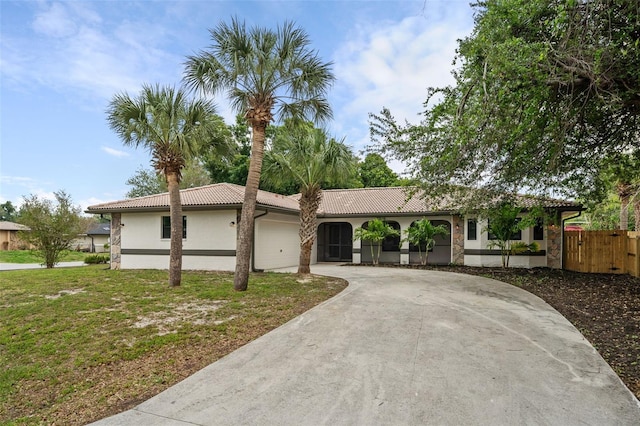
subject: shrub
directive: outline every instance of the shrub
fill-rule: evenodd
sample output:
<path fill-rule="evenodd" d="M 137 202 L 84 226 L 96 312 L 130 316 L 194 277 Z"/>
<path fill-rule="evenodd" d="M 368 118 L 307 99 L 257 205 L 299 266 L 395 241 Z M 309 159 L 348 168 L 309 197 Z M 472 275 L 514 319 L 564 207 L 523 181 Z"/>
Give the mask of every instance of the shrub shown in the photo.
<path fill-rule="evenodd" d="M 510 248 L 511 254 L 515 254 L 527 252 L 535 252 L 539 251 L 539 244 L 536 242 L 529 244 L 519 241 L 511 244 Z"/>
<path fill-rule="evenodd" d="M 89 264 L 107 264 L 109 261 L 109 256 L 107 255 L 103 255 L 98 254 L 94 255 L 86 256 L 84 260 L 84 263 Z"/>

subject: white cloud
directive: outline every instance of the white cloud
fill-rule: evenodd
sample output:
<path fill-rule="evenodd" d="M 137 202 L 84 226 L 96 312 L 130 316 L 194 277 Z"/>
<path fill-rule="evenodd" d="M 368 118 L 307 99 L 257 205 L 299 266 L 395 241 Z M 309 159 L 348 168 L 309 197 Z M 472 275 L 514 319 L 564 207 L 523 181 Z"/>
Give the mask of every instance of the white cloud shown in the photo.
<path fill-rule="evenodd" d="M 37 84 L 63 92 L 79 101 L 98 98 L 109 99 L 117 92 L 138 93 L 143 83 L 160 82 L 170 84 L 179 82 L 183 58 L 158 47 L 166 43 L 169 36 L 161 23 L 142 23 L 131 20 L 120 22 L 106 22 L 91 8 L 95 6 L 89 2 L 61 2 L 41 7 L 34 16 L 31 26 L 38 37 L 24 38 L 6 38 L 2 40 L 2 75 L 14 85 L 22 88 Z"/>
<path fill-rule="evenodd" d="M 100 149 L 110 155 L 121 158 L 129 156 L 130 154 L 124 151 L 117 150 L 109 147 L 103 146 Z"/>
<path fill-rule="evenodd" d="M 396 119 L 402 123 L 405 119 L 417 123 L 427 95 L 427 87 L 438 87 L 453 83 L 451 71 L 458 39 L 470 33 L 473 24 L 469 11 L 458 6 L 440 11 L 444 16 L 438 14 L 437 19 L 420 16 L 408 17 L 398 22 L 378 22 L 374 25 L 359 23 L 348 41 L 335 52 L 334 59 L 337 85 L 334 91 L 340 94 L 334 104 L 336 121 L 333 130 L 339 135 L 347 135 L 347 142 L 359 150 L 370 143 L 368 133 L 368 113 L 377 113 L 384 107 L 389 108 Z"/>
<path fill-rule="evenodd" d="M 35 31 L 46 36 L 57 37 L 67 37 L 75 33 L 76 28 L 75 24 L 69 15 L 66 8 L 61 3 L 53 3 L 47 8 L 40 11 L 37 14 L 33 23 L 33 27 Z"/>
<path fill-rule="evenodd" d="M 102 199 L 94 197 L 89 197 L 89 198 L 81 200 L 80 200 L 79 204 L 81 209 L 83 213 L 89 206 L 94 205 L 100 204 L 108 202 L 113 201 L 113 199 Z"/>
<path fill-rule="evenodd" d="M 43 188 L 50 186 L 50 182 L 41 181 L 30 177 L 20 176 L 14 176 L 2 175 L 0 177 L 0 181 L 3 194 L 0 195 L 0 199 L 4 201 L 11 201 L 13 205 L 19 208 L 24 202 L 24 197 L 28 197 L 33 195 L 41 199 L 55 200 L 55 195 L 53 191 L 50 191 Z"/>

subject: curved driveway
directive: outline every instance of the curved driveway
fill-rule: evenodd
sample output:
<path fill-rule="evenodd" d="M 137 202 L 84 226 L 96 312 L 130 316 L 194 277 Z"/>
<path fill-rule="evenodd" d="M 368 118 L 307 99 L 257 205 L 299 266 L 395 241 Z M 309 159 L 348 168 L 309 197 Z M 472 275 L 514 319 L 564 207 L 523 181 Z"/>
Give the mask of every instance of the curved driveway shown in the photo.
<path fill-rule="evenodd" d="M 444 425 L 640 425 L 640 404 L 590 344 L 567 320 L 540 299 L 513 286 L 490 279 L 446 272 L 360 267 L 313 265 L 313 273 L 346 278 L 351 284 L 342 293 L 216 362 L 132 410 L 99 422 L 104 425 Z"/>

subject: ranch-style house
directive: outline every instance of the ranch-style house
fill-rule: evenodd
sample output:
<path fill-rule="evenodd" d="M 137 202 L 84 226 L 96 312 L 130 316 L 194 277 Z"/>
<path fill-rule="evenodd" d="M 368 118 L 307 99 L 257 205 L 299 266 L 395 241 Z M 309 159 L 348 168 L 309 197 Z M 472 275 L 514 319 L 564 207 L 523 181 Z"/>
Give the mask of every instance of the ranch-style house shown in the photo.
<path fill-rule="evenodd" d="M 354 240 L 354 230 L 366 224 L 370 219 L 381 218 L 402 233 L 416 221 L 425 217 L 437 225 L 442 224 L 450 231 L 446 237 L 437 237 L 436 244 L 429 256 L 429 264 L 462 264 L 472 266 L 500 266 L 501 258 L 498 250 L 491 249 L 486 223 L 471 214 L 461 214 L 445 207 L 437 200 L 422 197 L 419 191 L 411 196 L 404 187 L 325 190 L 317 215 L 318 223 L 317 236 L 312 255 L 312 262 L 370 263 L 372 259 L 367 241 Z M 244 195 L 244 186 L 220 183 L 181 191 L 183 214 L 183 268 L 194 270 L 218 270 L 231 271 L 235 270 L 236 236 Z M 167 269 L 169 260 L 170 230 L 168 193 L 89 206 L 86 213 L 111 215 L 110 243 L 111 269 Z M 254 271 L 296 266 L 299 259 L 299 209 L 297 197 L 258 191 L 251 265 Z M 553 219 L 522 231 L 512 238 L 527 243 L 536 242 L 540 250 L 512 256 L 510 266 L 562 268 L 562 241 L 564 220 L 580 212 L 583 207 L 570 201 L 544 200 L 543 206 Z M 401 264 L 419 263 L 418 248 L 398 238 L 389 238 L 383 242 L 380 263 Z M 533 207 L 535 200 L 523 196 L 521 203 L 524 209 Z"/>

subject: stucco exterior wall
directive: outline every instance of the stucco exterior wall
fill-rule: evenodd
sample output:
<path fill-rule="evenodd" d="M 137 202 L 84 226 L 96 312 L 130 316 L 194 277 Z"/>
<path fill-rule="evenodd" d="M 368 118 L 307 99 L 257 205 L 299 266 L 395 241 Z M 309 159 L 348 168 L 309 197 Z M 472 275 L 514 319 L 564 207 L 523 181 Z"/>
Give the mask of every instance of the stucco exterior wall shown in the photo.
<path fill-rule="evenodd" d="M 222 210 L 220 211 L 184 211 L 183 215 L 187 217 L 187 235 L 183 242 L 183 269 L 214 270 L 224 270 L 231 271 L 235 269 L 236 225 L 236 210 Z M 168 269 L 169 260 L 170 238 L 162 238 L 162 216 L 169 216 L 169 211 L 146 213 L 122 213 L 121 246 L 122 253 L 121 268 L 126 269 Z"/>
<path fill-rule="evenodd" d="M 255 224 L 254 267 L 257 269 L 269 269 L 294 266 L 298 266 L 300 253 L 299 224 L 299 219 L 297 215 L 291 215 L 279 214 L 270 212 L 266 215 L 257 218 Z"/>
<path fill-rule="evenodd" d="M 235 271 L 236 256 L 209 256 L 183 255 L 182 270 L 201 270 L 224 271 Z M 160 255 L 146 255 L 142 254 L 130 255 L 125 254 L 122 258 L 122 269 L 168 269 L 169 265 L 169 253 Z"/>
<path fill-rule="evenodd" d="M 489 267 L 502 267 L 502 260 L 500 254 L 470 254 L 469 251 L 490 250 L 498 250 L 489 246 L 491 240 L 488 239 L 487 224 L 487 220 L 477 220 L 477 240 L 468 240 L 467 228 L 469 219 L 476 219 L 475 216 L 469 215 L 464 218 L 465 229 L 464 234 L 464 265 L 468 266 Z M 509 267 L 530 268 L 547 266 L 547 255 L 534 255 L 520 254 L 510 256 L 509 263 Z M 530 244 L 535 241 L 539 246 L 539 250 L 547 250 L 547 233 L 545 229 L 544 240 L 534 240 L 534 235 L 533 226 L 522 231 L 520 241 Z"/>

